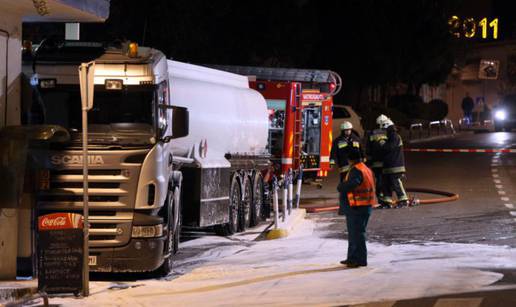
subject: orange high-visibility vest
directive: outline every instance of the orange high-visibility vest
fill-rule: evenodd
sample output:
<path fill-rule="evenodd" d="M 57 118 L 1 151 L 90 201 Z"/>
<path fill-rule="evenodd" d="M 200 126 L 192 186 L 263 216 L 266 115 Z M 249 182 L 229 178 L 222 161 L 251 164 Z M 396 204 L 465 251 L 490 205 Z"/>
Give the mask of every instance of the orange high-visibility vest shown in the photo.
<path fill-rule="evenodd" d="M 363 180 L 361 184 L 353 190 L 347 193 L 347 196 L 350 206 L 363 206 L 372 205 L 376 203 L 375 187 L 374 176 L 371 170 L 362 162 L 355 164 L 352 168 L 358 169 L 362 174 Z M 346 177 L 346 181 L 347 180 L 351 172 L 349 172 Z"/>

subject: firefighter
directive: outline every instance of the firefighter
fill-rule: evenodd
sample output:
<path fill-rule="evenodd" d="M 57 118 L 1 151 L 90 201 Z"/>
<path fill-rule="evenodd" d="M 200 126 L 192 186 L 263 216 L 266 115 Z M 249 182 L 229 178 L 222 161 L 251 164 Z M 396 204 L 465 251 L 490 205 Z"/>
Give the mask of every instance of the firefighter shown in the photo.
<path fill-rule="evenodd" d="M 393 191 L 396 193 L 398 201 L 396 208 L 404 207 L 408 205 L 408 197 L 403 185 L 402 180 L 406 171 L 405 166 L 403 150 L 403 142 L 395 127 L 394 122 L 384 115 L 380 115 L 377 119 L 377 123 L 382 128 L 386 129 L 387 139 L 383 147 L 383 164 L 382 177 L 383 195 L 380 201 L 381 205 L 385 207 L 393 207 L 393 202 L 392 195 Z"/>
<path fill-rule="evenodd" d="M 380 127 L 374 130 L 368 135 L 365 148 L 366 152 L 367 162 L 368 167 L 370 167 L 373 172 L 375 179 L 376 187 L 376 194 L 378 199 L 382 199 L 383 195 L 382 179 L 383 161 L 383 146 L 387 140 L 386 130 Z M 377 208 L 387 208 L 387 206 L 382 204 Z"/>
<path fill-rule="evenodd" d="M 339 169 L 340 177 L 341 182 L 345 177 L 350 168 L 348 161 L 348 153 L 351 148 L 357 148 L 361 153 L 361 147 L 360 140 L 356 136 L 352 134 L 352 129 L 353 127 L 351 123 L 345 120 L 340 126 L 341 134 L 333 140 L 330 156 L 330 166 L 333 167 L 336 163 Z"/>
<path fill-rule="evenodd" d="M 372 207 L 376 202 L 374 176 L 372 172 L 362 161 L 362 154 L 358 148 L 351 148 L 348 153 L 348 157 L 350 165 L 350 169 L 345 178 L 339 185 L 337 189 L 344 196 L 345 200 L 340 206 L 339 214 L 345 214 L 348 234 L 348 242 L 347 259 L 340 262 L 350 268 L 356 268 L 362 266 L 367 266 L 366 229 L 371 212 Z"/>

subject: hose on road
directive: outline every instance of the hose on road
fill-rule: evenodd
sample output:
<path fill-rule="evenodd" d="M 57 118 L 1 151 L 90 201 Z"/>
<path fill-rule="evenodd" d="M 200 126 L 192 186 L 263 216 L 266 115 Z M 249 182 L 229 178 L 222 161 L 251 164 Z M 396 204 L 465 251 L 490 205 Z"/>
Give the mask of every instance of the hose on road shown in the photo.
<path fill-rule="evenodd" d="M 420 199 L 418 204 L 433 204 L 449 202 L 455 201 L 459 199 L 459 195 L 454 193 L 432 189 L 422 188 L 417 188 L 410 187 L 406 188 L 406 192 L 431 194 L 440 195 L 444 197 L 436 198 Z M 336 211 L 339 209 L 339 206 L 319 206 L 321 207 L 313 206 L 305 207 L 307 213 L 314 213 Z"/>

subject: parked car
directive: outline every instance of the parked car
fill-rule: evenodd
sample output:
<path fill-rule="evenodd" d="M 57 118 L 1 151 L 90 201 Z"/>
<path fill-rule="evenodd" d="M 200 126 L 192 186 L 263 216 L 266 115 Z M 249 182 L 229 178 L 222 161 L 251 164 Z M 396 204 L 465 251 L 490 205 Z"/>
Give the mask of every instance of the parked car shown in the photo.
<path fill-rule="evenodd" d="M 333 116 L 332 133 L 334 138 L 340 134 L 340 125 L 345 121 L 349 121 L 353 126 L 352 132 L 357 135 L 362 140 L 364 136 L 364 130 L 361 124 L 361 117 L 357 115 L 357 114 L 350 106 L 342 105 L 333 105 Z"/>
<path fill-rule="evenodd" d="M 504 97 L 500 103 L 495 106 L 492 112 L 493 116 L 494 127 L 495 131 L 500 131 L 504 130 L 509 131 L 514 128 L 516 128 L 516 95 L 509 95 Z"/>

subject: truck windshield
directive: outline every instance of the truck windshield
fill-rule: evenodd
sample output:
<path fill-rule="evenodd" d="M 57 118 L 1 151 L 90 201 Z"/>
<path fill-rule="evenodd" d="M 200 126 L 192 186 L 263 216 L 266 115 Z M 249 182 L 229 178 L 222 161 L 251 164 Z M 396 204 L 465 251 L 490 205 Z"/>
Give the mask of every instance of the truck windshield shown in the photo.
<path fill-rule="evenodd" d="M 116 91 L 114 90 L 108 91 L 101 87 L 95 87 L 93 108 L 88 113 L 89 133 L 117 136 L 122 142 L 124 135 L 132 134 L 134 142 L 134 136 L 140 134 L 145 135 L 146 140 L 153 132 L 153 108 L 154 88 L 149 86 L 144 88 L 140 87 Z M 38 104 L 40 111 L 39 118 L 40 123 L 45 124 L 59 125 L 68 129 L 72 134 L 82 131 L 82 116 L 79 86 L 61 86 L 51 89 L 36 89 L 33 104 Z"/>

